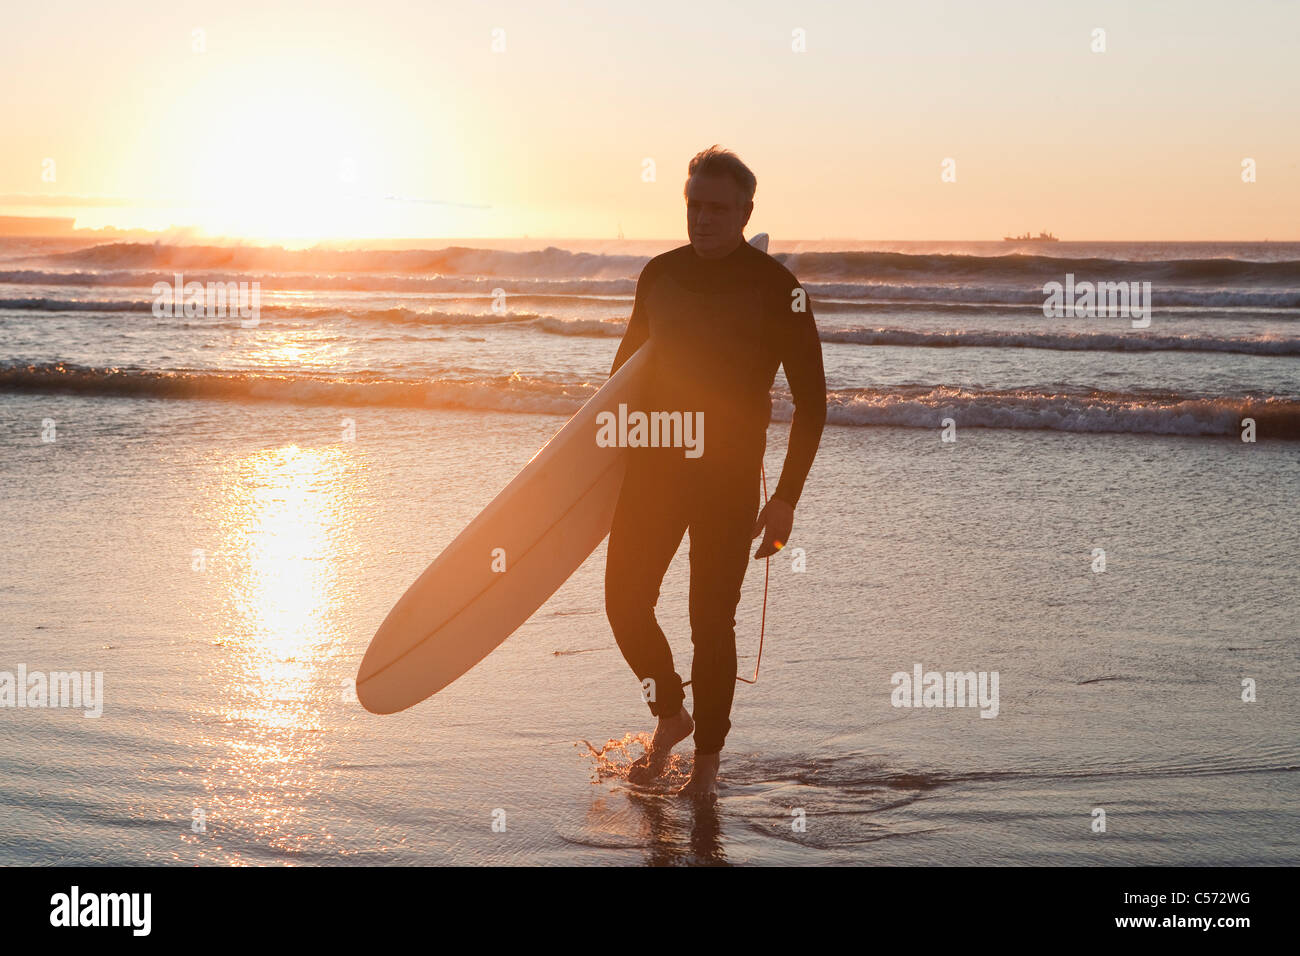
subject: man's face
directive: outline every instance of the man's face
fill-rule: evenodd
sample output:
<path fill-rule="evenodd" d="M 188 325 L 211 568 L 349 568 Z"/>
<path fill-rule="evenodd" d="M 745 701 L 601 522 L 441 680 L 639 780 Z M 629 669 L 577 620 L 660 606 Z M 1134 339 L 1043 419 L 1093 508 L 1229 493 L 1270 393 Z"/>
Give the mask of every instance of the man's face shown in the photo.
<path fill-rule="evenodd" d="M 745 199 L 738 184 L 729 177 L 720 175 L 698 174 L 689 178 L 686 190 L 688 235 L 695 252 L 703 258 L 720 258 L 730 253 L 743 241 L 743 229 L 752 213 L 753 203 Z"/>

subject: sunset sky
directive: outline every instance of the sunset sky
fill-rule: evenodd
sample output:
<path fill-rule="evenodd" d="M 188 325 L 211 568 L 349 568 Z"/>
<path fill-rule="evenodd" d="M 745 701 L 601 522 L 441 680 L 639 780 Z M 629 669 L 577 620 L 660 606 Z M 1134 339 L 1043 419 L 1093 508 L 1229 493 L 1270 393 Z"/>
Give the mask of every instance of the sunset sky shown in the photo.
<path fill-rule="evenodd" d="M 210 234 L 252 237 L 523 236 L 652 238 L 683 234 L 682 182 L 688 157 L 715 141 L 738 151 L 759 176 L 754 226 L 790 238 L 995 239 L 1011 232 L 1050 230 L 1067 239 L 1300 240 L 1300 3 L 1286 0 L 1124 2 L 692 3 L 526 2 L 468 3 L 343 2 L 103 3 L 76 1 L 9 5 L 0 46 L 6 89 L 3 110 L 6 148 L 0 155 L 0 214 L 77 216 L 80 226 L 161 227 L 192 224 Z M 1242 183 L 1241 163 L 1255 159 L 1258 182 Z M 956 160 L 956 183 L 941 182 L 941 162 Z M 805 29 L 807 53 L 792 52 L 793 30 Z M 1105 29 L 1106 52 L 1090 51 L 1097 27 Z M 642 181 L 644 159 L 656 162 L 656 181 Z M 504 52 L 492 50 L 495 28 L 504 30 Z"/>

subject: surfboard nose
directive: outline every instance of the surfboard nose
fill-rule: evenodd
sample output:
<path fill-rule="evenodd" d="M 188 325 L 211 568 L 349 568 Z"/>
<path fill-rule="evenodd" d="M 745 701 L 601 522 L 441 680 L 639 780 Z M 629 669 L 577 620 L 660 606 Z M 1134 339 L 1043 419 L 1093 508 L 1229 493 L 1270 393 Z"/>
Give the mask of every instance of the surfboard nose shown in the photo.
<path fill-rule="evenodd" d="M 376 686 L 369 682 L 363 681 L 359 672 L 355 685 L 357 698 L 365 710 L 375 715 L 385 715 L 397 712 L 401 707 L 391 707 L 391 697 L 387 699 L 382 693 L 376 693 Z M 384 706 L 386 698 L 390 706 Z"/>

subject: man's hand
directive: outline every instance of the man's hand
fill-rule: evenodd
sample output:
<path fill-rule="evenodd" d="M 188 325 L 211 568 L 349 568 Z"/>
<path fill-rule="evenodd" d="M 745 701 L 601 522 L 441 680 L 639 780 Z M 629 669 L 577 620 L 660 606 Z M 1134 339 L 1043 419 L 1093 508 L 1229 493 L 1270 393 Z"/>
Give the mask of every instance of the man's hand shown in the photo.
<path fill-rule="evenodd" d="M 784 500 L 771 497 L 758 516 L 752 537 L 757 537 L 766 526 L 766 533 L 760 546 L 754 555 L 755 559 L 768 557 L 785 546 L 792 529 L 794 516 L 794 508 Z"/>

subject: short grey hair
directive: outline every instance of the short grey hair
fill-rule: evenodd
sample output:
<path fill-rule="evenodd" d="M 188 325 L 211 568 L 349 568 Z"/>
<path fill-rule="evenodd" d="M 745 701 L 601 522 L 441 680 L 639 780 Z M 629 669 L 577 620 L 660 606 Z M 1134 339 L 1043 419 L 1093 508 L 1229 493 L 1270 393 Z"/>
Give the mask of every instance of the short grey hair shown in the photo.
<path fill-rule="evenodd" d="M 756 176 L 736 154 L 715 144 L 695 155 L 688 164 L 688 176 L 684 190 L 684 196 L 691 177 L 697 174 L 719 175 L 731 178 L 740 188 L 745 199 L 752 202 L 756 189 Z"/>

